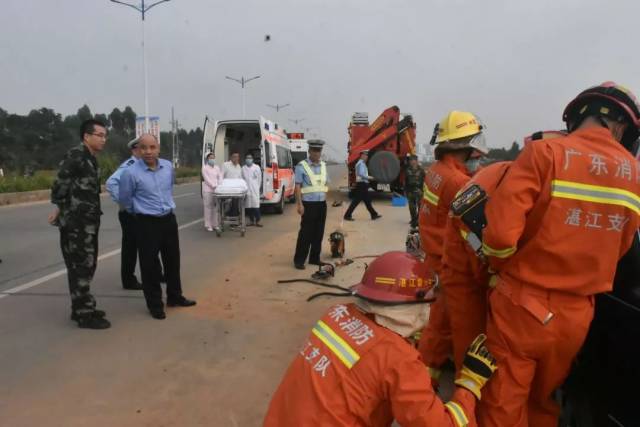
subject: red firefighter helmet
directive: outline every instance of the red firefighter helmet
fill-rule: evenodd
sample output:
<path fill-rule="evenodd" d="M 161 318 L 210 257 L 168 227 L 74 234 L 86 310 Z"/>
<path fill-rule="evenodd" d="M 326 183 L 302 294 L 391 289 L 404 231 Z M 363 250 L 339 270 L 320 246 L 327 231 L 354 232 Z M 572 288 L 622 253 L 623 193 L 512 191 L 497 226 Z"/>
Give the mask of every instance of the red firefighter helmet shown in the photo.
<path fill-rule="evenodd" d="M 434 289 L 438 282 L 437 274 L 426 267 L 425 263 L 410 254 L 400 251 L 392 251 L 383 254 L 376 258 L 369 266 L 364 273 L 360 283 L 354 285 L 351 289 L 355 296 L 374 302 L 391 305 L 413 303 L 429 303 L 435 301 Z"/>

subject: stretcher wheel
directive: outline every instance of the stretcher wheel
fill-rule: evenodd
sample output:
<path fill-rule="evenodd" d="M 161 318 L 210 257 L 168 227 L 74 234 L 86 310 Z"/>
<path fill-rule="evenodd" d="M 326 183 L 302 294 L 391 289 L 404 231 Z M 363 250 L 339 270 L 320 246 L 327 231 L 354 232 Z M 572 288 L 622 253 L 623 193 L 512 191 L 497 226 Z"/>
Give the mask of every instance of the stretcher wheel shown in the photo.
<path fill-rule="evenodd" d="M 221 231 L 216 230 L 216 235 L 217 237 L 221 237 L 221 233 L 222 235 Z"/>
<path fill-rule="evenodd" d="M 245 232 L 243 229 L 240 233 L 241 237 L 244 237 L 245 236 Z"/>

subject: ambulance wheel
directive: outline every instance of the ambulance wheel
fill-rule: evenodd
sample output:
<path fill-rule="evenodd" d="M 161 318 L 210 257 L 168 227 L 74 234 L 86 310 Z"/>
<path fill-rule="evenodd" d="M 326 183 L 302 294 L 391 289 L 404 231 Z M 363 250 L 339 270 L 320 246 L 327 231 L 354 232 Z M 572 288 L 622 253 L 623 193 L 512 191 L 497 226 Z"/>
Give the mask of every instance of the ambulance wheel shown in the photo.
<path fill-rule="evenodd" d="M 282 190 L 281 197 L 279 202 L 275 207 L 274 209 L 276 214 L 283 214 L 284 212 L 285 206 L 285 202 L 284 187 Z"/>

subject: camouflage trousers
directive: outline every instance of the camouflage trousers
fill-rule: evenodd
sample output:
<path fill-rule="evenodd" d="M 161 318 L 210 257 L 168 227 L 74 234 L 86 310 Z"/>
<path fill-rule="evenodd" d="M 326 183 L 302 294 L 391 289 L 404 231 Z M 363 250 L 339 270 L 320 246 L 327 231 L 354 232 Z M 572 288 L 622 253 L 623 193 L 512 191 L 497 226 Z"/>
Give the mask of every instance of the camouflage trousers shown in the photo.
<path fill-rule="evenodd" d="M 72 228 L 66 227 L 60 227 L 60 243 L 63 257 L 67 268 L 69 289 L 71 298 L 71 306 L 72 312 L 81 315 L 94 311 L 96 304 L 94 297 L 90 294 L 90 284 L 92 280 L 96 269 L 98 248 L 98 234 L 99 224 L 85 224 L 87 225 Z"/>
<path fill-rule="evenodd" d="M 418 227 L 418 219 L 419 211 L 423 196 L 422 192 L 407 192 L 408 206 L 411 219 L 411 227 L 416 228 Z"/>

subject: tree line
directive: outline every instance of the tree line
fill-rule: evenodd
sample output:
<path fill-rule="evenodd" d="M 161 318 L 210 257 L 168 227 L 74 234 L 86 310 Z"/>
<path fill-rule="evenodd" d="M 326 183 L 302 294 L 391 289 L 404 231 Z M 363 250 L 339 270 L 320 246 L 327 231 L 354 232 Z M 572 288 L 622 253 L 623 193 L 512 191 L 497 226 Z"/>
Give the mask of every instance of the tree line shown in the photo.
<path fill-rule="evenodd" d="M 5 173 L 30 174 L 37 171 L 56 169 L 66 151 L 80 142 L 79 127 L 84 120 L 94 118 L 105 123 L 109 131 L 105 151 L 98 157 L 101 168 L 108 172 L 115 169 L 120 162 L 129 157 L 127 143 L 135 137 L 136 112 L 128 105 L 122 109 L 114 108 L 109 114 L 101 113 L 93 114 L 87 105 L 82 105 L 75 114 L 64 116 L 49 108 L 32 109 L 27 115 L 11 114 L 0 107 L 0 167 Z M 189 167 L 199 167 L 203 133 L 201 129 L 191 130 L 179 129 L 178 137 L 181 142 L 180 164 Z M 161 132 L 161 157 L 172 160 L 171 137 L 170 132 Z"/>

